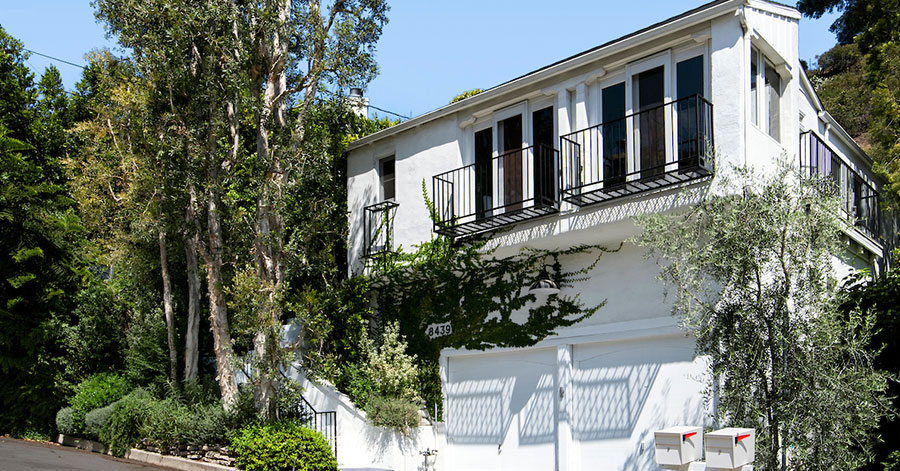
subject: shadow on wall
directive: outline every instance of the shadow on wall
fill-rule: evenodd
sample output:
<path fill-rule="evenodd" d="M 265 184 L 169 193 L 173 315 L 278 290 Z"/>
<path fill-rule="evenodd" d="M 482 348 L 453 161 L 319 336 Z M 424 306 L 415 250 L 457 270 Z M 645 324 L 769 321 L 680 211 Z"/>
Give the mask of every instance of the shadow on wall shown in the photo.
<path fill-rule="evenodd" d="M 650 391 L 660 370 L 660 364 L 636 364 L 586 369 L 575 369 L 573 381 L 573 416 L 572 421 L 574 438 L 580 441 L 623 438 L 630 438 L 645 405 Z"/>
<path fill-rule="evenodd" d="M 447 440 L 454 443 L 481 444 L 499 444 L 504 443 L 514 421 L 519 444 L 554 443 L 556 431 L 554 392 L 556 388 L 555 372 L 556 366 L 555 361 L 538 362 L 505 358 L 494 364 L 491 359 L 480 361 L 477 369 L 465 368 L 468 379 L 454 382 L 446 386 Z"/>

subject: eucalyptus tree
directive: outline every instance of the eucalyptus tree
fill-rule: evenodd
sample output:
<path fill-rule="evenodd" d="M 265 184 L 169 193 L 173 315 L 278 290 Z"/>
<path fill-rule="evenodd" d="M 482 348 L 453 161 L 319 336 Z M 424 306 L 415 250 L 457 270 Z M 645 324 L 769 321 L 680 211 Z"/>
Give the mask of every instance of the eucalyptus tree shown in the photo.
<path fill-rule="evenodd" d="M 276 375 L 282 361 L 280 341 L 285 285 L 285 200 L 291 186 L 323 153 L 309 151 L 306 133 L 308 119 L 323 92 L 333 93 L 347 86 L 363 86 L 375 75 L 374 45 L 386 20 L 387 4 L 382 0 L 338 0 L 322 6 L 319 1 L 264 0 L 255 2 L 238 0 L 176 1 L 97 0 L 98 16 L 123 45 L 130 48 L 138 71 L 167 93 L 174 126 L 182 127 L 186 140 L 184 160 L 191 174 L 185 179 L 190 203 L 186 212 L 188 226 L 201 227 L 200 217 L 196 217 L 201 191 L 206 203 L 205 239 L 188 237 L 197 247 L 207 269 L 207 284 L 220 387 L 226 405 L 233 405 L 237 391 L 234 376 L 232 340 L 229 325 L 224 256 L 227 250 L 232 265 L 248 259 L 256 272 L 253 278 L 237 277 L 253 284 L 253 307 L 245 314 L 254 320 L 254 335 L 256 400 L 260 412 L 269 413 L 277 382 Z M 241 225 L 233 225 L 229 240 L 234 246 L 226 247 L 221 201 L 228 187 L 229 197 L 254 201 L 248 238 L 236 233 Z M 228 209 L 243 223 L 240 204 Z M 255 145 L 244 142 L 251 135 Z"/>
<path fill-rule="evenodd" d="M 878 420 L 884 413 L 885 376 L 873 369 L 869 342 L 873 333 L 874 315 L 858 310 L 840 314 L 833 265 L 835 256 L 841 256 L 841 231 L 849 229 L 840 215 L 840 203 L 827 180 L 803 180 L 783 161 L 775 175 L 761 175 L 746 169 L 737 169 L 733 178 L 718 180 L 722 186 L 696 206 L 681 213 L 644 215 L 636 219 L 644 231 L 635 241 L 648 248 L 648 257 L 660 260 L 660 277 L 674 293 L 673 313 L 697 340 L 697 354 L 709 356 L 713 382 L 709 387 L 710 396 L 717 398 L 715 417 L 719 424 L 757 428 L 757 464 L 762 470 L 812 470 L 855 469 L 870 459 Z"/>

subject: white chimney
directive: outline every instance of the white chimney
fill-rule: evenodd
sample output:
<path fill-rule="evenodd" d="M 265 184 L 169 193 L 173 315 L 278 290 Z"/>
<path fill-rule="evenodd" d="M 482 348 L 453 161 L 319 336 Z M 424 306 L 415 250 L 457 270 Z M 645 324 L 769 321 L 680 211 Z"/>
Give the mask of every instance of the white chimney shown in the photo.
<path fill-rule="evenodd" d="M 369 100 L 362 95 L 362 88 L 351 88 L 347 101 L 353 112 L 359 116 L 363 117 L 367 117 Z"/>

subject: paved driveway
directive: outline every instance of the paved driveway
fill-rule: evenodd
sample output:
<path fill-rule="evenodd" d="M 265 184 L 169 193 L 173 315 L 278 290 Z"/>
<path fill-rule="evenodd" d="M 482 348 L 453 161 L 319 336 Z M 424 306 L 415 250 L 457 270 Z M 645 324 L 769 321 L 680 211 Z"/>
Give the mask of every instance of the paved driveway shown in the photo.
<path fill-rule="evenodd" d="M 129 461 L 73 448 L 24 441 L 5 438 L 0 438 L 0 471 L 52 470 L 105 471 L 144 471 L 169 469 Z"/>

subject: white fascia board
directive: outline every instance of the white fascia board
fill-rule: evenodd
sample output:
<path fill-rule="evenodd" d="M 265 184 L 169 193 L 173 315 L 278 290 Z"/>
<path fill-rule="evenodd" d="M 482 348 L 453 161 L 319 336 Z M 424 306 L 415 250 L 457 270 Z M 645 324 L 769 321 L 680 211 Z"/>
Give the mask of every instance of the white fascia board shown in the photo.
<path fill-rule="evenodd" d="M 660 25 L 657 27 L 612 43 L 607 46 L 575 56 L 563 62 L 529 74 L 455 103 L 447 105 L 404 122 L 362 138 L 350 143 L 347 150 L 352 151 L 391 136 L 416 127 L 431 121 L 471 107 L 476 107 L 492 99 L 534 84 L 549 77 L 567 72 L 592 61 L 596 61 L 627 49 L 638 46 L 675 31 L 696 25 L 735 10 L 744 4 L 747 0 L 731 0 Z"/>
<path fill-rule="evenodd" d="M 774 2 L 772 2 L 761 0 L 747 0 L 747 6 L 751 8 L 763 11 L 787 18 L 792 20 L 799 21 L 802 17 L 801 13 L 795 8 Z"/>
<path fill-rule="evenodd" d="M 824 111 L 824 106 L 821 101 L 812 85 L 810 80 L 804 70 L 800 70 L 801 84 L 808 97 L 812 100 L 812 104 L 814 109 L 817 113 Z"/>

